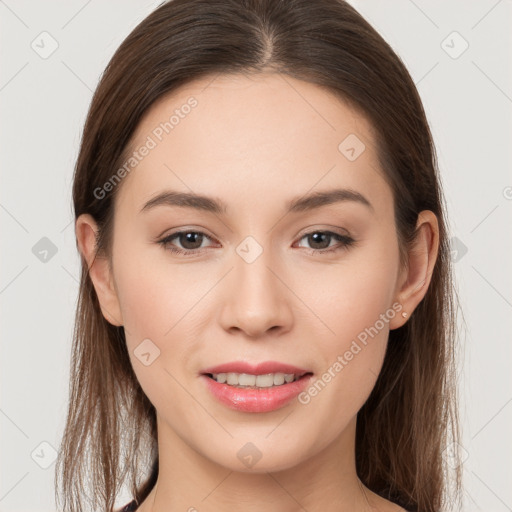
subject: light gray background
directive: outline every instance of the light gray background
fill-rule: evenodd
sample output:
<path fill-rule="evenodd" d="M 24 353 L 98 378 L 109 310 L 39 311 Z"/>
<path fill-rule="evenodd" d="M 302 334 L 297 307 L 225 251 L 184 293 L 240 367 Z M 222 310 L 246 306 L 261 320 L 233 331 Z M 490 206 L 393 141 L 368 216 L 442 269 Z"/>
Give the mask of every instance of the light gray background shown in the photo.
<path fill-rule="evenodd" d="M 160 0 L 70 1 L 0 0 L 0 98 L 1 182 L 0 194 L 1 252 L 0 301 L 2 323 L 0 428 L 1 450 L 0 512 L 55 511 L 53 492 L 54 448 L 58 447 L 65 420 L 71 339 L 78 286 L 79 260 L 74 237 L 71 202 L 71 179 L 85 116 L 99 77 L 118 45 L 141 20 L 160 4 Z M 462 352 L 460 370 L 465 486 L 465 511 L 512 511 L 510 431 L 512 422 L 512 382 L 510 378 L 512 309 L 511 237 L 512 192 L 511 153 L 512 70 L 511 1 L 355 0 L 351 2 L 400 54 L 419 88 L 435 139 L 450 218 L 456 274 L 466 327 L 460 321 Z M 36 256 L 43 236 L 55 244 L 56 254 L 48 253 L 46 263 Z M 51 37 L 39 35 L 46 30 L 59 45 L 55 52 L 44 60 L 38 52 L 51 50 Z M 460 55 L 465 40 L 470 46 Z"/>

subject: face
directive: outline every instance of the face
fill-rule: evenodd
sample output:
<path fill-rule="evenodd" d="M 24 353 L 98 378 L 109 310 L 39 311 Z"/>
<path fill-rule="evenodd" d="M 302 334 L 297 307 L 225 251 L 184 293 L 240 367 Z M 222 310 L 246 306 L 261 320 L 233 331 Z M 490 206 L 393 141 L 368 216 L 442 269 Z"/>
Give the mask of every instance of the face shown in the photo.
<path fill-rule="evenodd" d="M 120 321 L 124 326 L 132 365 L 141 386 L 157 410 L 160 430 L 212 461 L 235 471 L 249 471 L 242 450 L 262 454 L 253 471 L 274 471 L 289 468 L 316 455 L 346 432 L 373 388 L 383 362 L 389 332 L 399 318 L 397 296 L 401 277 L 392 193 L 379 168 L 371 124 L 338 98 L 315 85 L 276 74 L 252 76 L 223 76 L 196 81 L 155 103 L 139 125 L 130 148 L 140 151 L 138 164 L 123 178 L 115 204 L 112 268 Z M 215 384 L 204 372 L 212 367 L 234 361 L 254 365 L 269 361 L 294 366 L 309 373 L 285 392 L 276 387 L 249 391 L 230 386 L 223 400 L 211 389 L 224 390 L 228 384 Z M 206 196 L 210 202 L 169 200 L 148 202 L 169 191 Z"/>

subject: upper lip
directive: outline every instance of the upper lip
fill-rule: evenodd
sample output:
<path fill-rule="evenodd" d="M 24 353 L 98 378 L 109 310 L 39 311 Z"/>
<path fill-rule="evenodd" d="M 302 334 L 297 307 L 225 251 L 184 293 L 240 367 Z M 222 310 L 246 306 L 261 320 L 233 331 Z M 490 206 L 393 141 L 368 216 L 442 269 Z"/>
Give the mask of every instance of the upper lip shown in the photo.
<path fill-rule="evenodd" d="M 273 361 L 267 361 L 256 364 L 252 364 L 244 361 L 233 361 L 204 369 L 201 374 L 236 373 L 243 373 L 255 375 L 262 375 L 272 373 L 294 374 L 300 376 L 312 372 L 292 365 Z"/>

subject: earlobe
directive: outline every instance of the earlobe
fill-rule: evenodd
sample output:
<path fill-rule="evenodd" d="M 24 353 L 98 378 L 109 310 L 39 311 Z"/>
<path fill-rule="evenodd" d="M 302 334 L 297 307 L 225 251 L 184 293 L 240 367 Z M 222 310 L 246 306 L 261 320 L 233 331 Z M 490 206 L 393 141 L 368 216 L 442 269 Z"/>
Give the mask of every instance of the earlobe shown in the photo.
<path fill-rule="evenodd" d="M 110 324 L 117 326 L 123 325 L 120 307 L 108 259 L 104 256 L 96 255 L 96 236 L 98 228 L 96 223 L 92 216 L 88 214 L 83 214 L 78 217 L 75 227 L 75 233 L 79 250 L 86 263 L 89 270 L 89 275 L 96 291 L 103 315 Z"/>
<path fill-rule="evenodd" d="M 419 213 L 417 224 L 417 236 L 408 254 L 408 268 L 404 270 L 397 290 L 396 301 L 400 303 L 402 307 L 399 314 L 390 322 L 390 329 L 395 329 L 402 326 L 411 316 L 414 310 L 424 297 L 428 289 L 436 260 L 438 255 L 439 243 L 439 229 L 437 217 L 432 211 L 425 210 Z"/>

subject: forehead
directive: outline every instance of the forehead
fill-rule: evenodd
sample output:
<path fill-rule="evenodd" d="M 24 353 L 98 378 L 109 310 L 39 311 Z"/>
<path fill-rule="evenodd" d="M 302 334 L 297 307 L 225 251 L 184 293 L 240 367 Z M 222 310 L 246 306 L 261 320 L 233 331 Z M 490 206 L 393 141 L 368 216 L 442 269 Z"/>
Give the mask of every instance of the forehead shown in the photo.
<path fill-rule="evenodd" d="M 324 188 L 334 185 L 366 190 L 377 202 L 389 200 L 390 194 L 379 167 L 372 125 L 346 102 L 324 88 L 281 74 L 274 73 L 248 76 L 239 74 L 209 76 L 189 83 L 157 100 L 146 113 L 138 126 L 130 143 L 128 156 L 138 151 L 137 161 L 123 179 L 122 202 L 140 208 L 153 195 L 166 188 L 229 197 L 243 205 L 256 194 L 277 202 L 281 196 L 293 197 L 315 188 Z M 243 191 L 250 193 L 244 197 Z"/>

